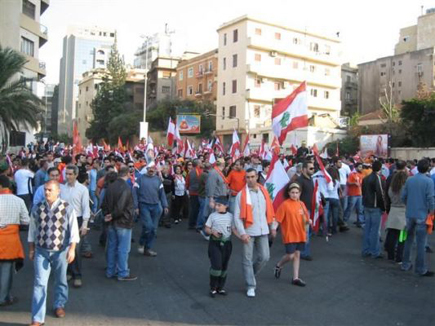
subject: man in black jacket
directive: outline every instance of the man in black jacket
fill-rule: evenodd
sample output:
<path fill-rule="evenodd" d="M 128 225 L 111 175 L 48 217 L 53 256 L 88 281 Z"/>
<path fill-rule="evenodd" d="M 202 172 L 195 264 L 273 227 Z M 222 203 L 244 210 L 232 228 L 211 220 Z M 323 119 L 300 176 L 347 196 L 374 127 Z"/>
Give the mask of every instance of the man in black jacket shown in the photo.
<path fill-rule="evenodd" d="M 118 179 L 108 186 L 103 202 L 102 209 L 105 216 L 105 221 L 109 222 L 108 233 L 108 241 L 106 257 L 107 262 L 106 277 L 108 278 L 117 277 L 118 281 L 132 281 L 138 278 L 131 275 L 128 266 L 128 258 L 131 247 L 131 240 L 134 217 L 134 205 L 132 192 L 130 186 L 126 183 L 130 176 L 129 168 L 126 166 L 122 166 L 118 174 Z"/>
<path fill-rule="evenodd" d="M 380 174 L 382 165 L 380 161 L 375 161 L 372 165 L 373 172 L 363 179 L 362 188 L 365 223 L 362 254 L 364 257 L 371 256 L 374 258 L 382 258 L 380 251 L 380 245 L 379 232 L 381 221 L 382 212 L 385 212 L 385 186 Z"/>

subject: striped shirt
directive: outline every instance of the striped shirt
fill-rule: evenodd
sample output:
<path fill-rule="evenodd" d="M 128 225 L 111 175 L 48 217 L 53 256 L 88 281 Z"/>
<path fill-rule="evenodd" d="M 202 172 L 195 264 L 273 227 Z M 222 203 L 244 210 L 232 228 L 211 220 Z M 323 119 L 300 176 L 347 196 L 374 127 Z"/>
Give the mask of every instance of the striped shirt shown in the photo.
<path fill-rule="evenodd" d="M 208 218 L 206 223 L 205 225 L 213 230 L 214 230 L 222 234 L 222 240 L 225 240 L 230 238 L 232 233 L 232 226 L 233 216 L 232 214 L 228 212 L 224 213 L 213 212 Z"/>
<path fill-rule="evenodd" d="M 8 225 L 17 224 L 29 224 L 29 216 L 28 211 L 24 202 L 24 200 L 12 194 L 0 194 L 0 227 L 4 227 Z"/>

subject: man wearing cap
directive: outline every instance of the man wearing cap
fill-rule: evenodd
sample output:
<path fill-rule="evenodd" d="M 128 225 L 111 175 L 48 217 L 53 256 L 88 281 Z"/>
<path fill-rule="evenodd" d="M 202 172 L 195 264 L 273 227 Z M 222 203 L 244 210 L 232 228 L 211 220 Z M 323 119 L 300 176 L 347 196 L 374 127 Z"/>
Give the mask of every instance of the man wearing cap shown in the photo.
<path fill-rule="evenodd" d="M 153 257 L 157 256 L 156 252 L 152 250 L 154 244 L 159 221 L 163 210 L 166 215 L 168 212 L 168 205 L 162 182 L 159 176 L 156 175 L 156 167 L 154 162 L 150 162 L 147 166 L 147 170 L 146 174 L 141 175 L 137 181 L 137 191 L 132 194 L 137 197 L 137 201 L 139 206 L 139 213 L 143 226 L 139 242 L 138 252 L 146 256 Z"/>
<path fill-rule="evenodd" d="M 216 162 L 216 166 L 210 169 L 206 185 L 206 195 L 208 199 L 208 209 L 206 215 L 206 219 L 213 210 L 214 208 L 214 198 L 222 196 L 228 196 L 228 182 L 222 171 L 225 167 L 225 160 L 222 158 L 218 158 Z"/>

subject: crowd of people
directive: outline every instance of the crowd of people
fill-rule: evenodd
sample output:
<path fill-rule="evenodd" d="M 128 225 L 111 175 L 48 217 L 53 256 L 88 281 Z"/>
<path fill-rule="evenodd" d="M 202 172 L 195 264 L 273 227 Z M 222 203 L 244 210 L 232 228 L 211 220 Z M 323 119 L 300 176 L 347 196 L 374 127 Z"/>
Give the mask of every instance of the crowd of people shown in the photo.
<path fill-rule="evenodd" d="M 170 228 L 185 220 L 188 228 L 208 241 L 208 256 L 210 260 L 210 296 L 226 295 L 225 284 L 232 248 L 232 235 L 241 240 L 243 272 L 247 297 L 256 297 L 256 276 L 270 259 L 270 247 L 279 232 L 282 238 L 284 254 L 274 267 L 274 275 L 278 280 L 286 263 L 292 262 L 293 268 L 291 283 L 296 286 L 307 286 L 300 276 L 300 260 L 314 260 L 309 240 L 316 235 L 331 239 L 348 230 L 351 217 L 355 216 L 354 226 L 363 229 L 362 257 L 383 258 L 382 242 L 388 259 L 398 264 L 403 271 L 412 270 L 411 253 L 415 241 L 416 245 L 415 273 L 424 276 L 434 276 L 427 266 L 426 253 L 431 251 L 427 235 L 433 230 L 435 160 L 406 161 L 370 157 L 363 160 L 356 156 L 321 158 L 303 144 L 294 155 L 278 155 L 290 181 L 283 190 L 283 201 L 277 206 L 265 185 L 272 163 L 256 154 L 237 158 L 225 155 L 216 148 L 198 153 L 192 158 L 183 157 L 165 149 L 149 152 L 143 150 L 71 154 L 50 151 L 50 147 L 28 148 L 17 155 L 11 154 L 0 161 L 0 307 L 14 304 L 17 298 L 11 294 L 14 270 L 19 270 L 25 257 L 19 230 L 28 230 L 28 258 L 34 262 L 34 281 L 32 305 L 32 326 L 42 325 L 45 321 L 48 279 L 53 272 L 55 292 L 52 308 L 58 318 L 64 317 L 68 294 L 68 282 L 78 289 L 83 286 L 82 258 L 93 258 L 93 250 L 88 239 L 89 232 L 99 232 L 99 244 L 105 247 L 106 263 L 105 276 L 120 281 L 134 281 L 138 277 L 130 271 L 128 261 L 132 243 L 137 245 L 137 252 L 149 257 L 156 257 L 155 243 L 158 226 Z M 312 211 L 317 188 L 320 194 L 321 203 L 320 226 L 315 228 Z M 131 235 L 136 224 L 142 229 L 136 242 Z M 387 236 L 381 232 L 383 221 Z"/>

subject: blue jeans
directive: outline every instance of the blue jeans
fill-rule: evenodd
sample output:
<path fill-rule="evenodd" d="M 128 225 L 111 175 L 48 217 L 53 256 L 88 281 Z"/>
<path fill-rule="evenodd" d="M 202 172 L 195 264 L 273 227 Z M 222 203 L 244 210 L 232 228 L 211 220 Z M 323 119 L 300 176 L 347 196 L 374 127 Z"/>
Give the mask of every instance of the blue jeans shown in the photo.
<path fill-rule="evenodd" d="M 199 202 L 199 210 L 198 215 L 196 228 L 198 229 L 202 229 L 204 227 L 205 221 L 205 215 L 204 213 L 205 207 L 208 203 L 208 198 L 206 197 L 202 197 L 198 196 Z"/>
<path fill-rule="evenodd" d="M 327 203 L 324 209 L 324 214 L 326 222 L 327 228 L 327 232 L 330 228 L 331 229 L 333 234 L 337 232 L 337 225 L 339 216 L 340 202 L 338 199 L 334 198 L 326 198 Z M 329 217 L 332 213 L 332 223 Z"/>
<path fill-rule="evenodd" d="M 306 231 L 307 239 L 305 243 L 305 247 L 303 251 L 300 253 L 301 257 L 307 257 L 311 255 L 310 248 L 310 240 L 311 234 L 312 232 L 311 227 L 308 227 Z M 311 212 L 312 211 L 308 210 L 308 215 L 311 216 Z"/>
<path fill-rule="evenodd" d="M 98 209 L 98 199 L 96 195 L 94 190 L 89 190 L 90 199 L 92 200 L 91 209 L 92 213 L 96 213 Z"/>
<path fill-rule="evenodd" d="M 106 257 L 107 263 L 106 276 L 110 278 L 116 275 L 119 277 L 126 277 L 130 275 L 130 271 L 128 267 L 128 260 L 129 254 L 131 247 L 131 240 L 132 230 L 130 229 L 117 227 L 112 225 L 108 226 L 108 233 L 107 246 Z"/>
<path fill-rule="evenodd" d="M 232 214 L 234 214 L 235 207 L 236 201 L 236 196 L 234 196 L 230 195 L 229 200 L 229 212 Z"/>
<path fill-rule="evenodd" d="M 139 241 L 139 246 L 144 246 L 148 249 L 152 249 L 155 239 L 160 218 L 162 214 L 163 209 L 160 203 L 156 204 L 139 203 L 139 212 L 141 221 L 143 225 L 141 235 Z"/>
<path fill-rule="evenodd" d="M 12 287 L 14 268 L 14 263 L 10 261 L 0 261 L 0 303 L 4 303 L 12 299 L 12 297 L 10 293 Z"/>
<path fill-rule="evenodd" d="M 348 204 L 344 214 L 344 220 L 346 223 L 349 219 L 353 209 L 355 208 L 357 213 L 357 222 L 362 223 L 360 224 L 364 223 L 364 218 L 362 202 L 362 196 L 349 196 L 348 199 Z"/>
<path fill-rule="evenodd" d="M 380 244 L 379 233 L 381 222 L 381 217 L 382 213 L 380 208 L 370 208 L 364 207 L 365 226 L 363 240 L 363 244 L 362 255 L 365 256 L 372 255 L 370 256 L 376 257 L 380 255 Z"/>
<path fill-rule="evenodd" d="M 32 321 L 43 323 L 45 320 L 47 292 L 48 282 L 51 270 L 53 270 L 54 278 L 54 298 L 53 309 L 62 308 L 64 307 L 68 299 L 67 268 L 68 265 L 66 257 L 68 247 L 61 251 L 52 251 L 37 247 L 36 248 L 34 262 L 34 267 L 35 273 L 32 304 Z"/>
<path fill-rule="evenodd" d="M 411 262 L 411 251 L 414 241 L 414 237 L 416 237 L 416 242 L 417 252 L 415 264 L 415 272 L 419 274 L 423 274 L 427 272 L 427 268 L 425 258 L 425 247 L 427 236 L 427 227 L 425 223 L 425 219 L 411 218 L 407 218 L 406 221 L 407 239 L 405 243 L 404 250 L 402 268 L 404 270 L 408 270 L 412 267 Z"/>

